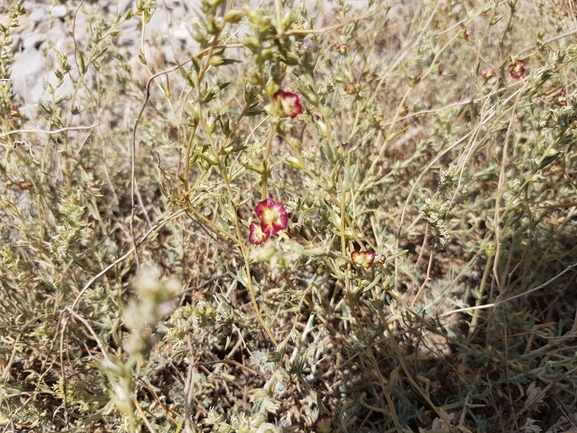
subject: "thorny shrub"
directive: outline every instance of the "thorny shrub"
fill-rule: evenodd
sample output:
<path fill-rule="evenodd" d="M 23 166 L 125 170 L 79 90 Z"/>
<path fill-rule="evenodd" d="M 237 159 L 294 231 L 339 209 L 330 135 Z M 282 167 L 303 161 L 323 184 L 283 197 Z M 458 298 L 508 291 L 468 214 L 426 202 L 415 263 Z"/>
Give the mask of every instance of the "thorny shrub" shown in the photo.
<path fill-rule="evenodd" d="M 146 28 L 161 2 L 139 0 L 126 11 L 103 10 L 87 2 L 67 2 L 68 52 L 56 50 L 49 42 L 43 49 L 54 61 L 54 80 L 46 84 L 48 97 L 31 110 L 12 87 L 13 38 L 26 9 L 14 5 L 0 28 L 0 85 L 1 139 L 0 424 L 5 431 L 291 432 L 564 431 L 576 425 L 577 366 L 575 360 L 577 181 L 576 19 L 568 2 L 505 0 L 301 3 L 279 0 L 254 7 L 241 1 L 204 0 L 186 26 L 193 44 L 179 51 L 167 34 L 148 35 Z M 130 25 L 141 28 L 140 51 L 116 43 Z M 76 37 L 79 14 L 86 17 L 86 38 Z M 173 58 L 164 58 L 164 48 L 172 46 Z"/>

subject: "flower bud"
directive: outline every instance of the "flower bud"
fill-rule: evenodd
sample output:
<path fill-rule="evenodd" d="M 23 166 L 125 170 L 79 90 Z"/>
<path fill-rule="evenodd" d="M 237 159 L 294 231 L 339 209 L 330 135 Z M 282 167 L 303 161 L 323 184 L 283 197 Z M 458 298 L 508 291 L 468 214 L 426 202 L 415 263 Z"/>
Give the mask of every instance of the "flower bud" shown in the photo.
<path fill-rule="evenodd" d="M 224 19 L 226 22 L 234 24 L 234 23 L 238 23 L 244 16 L 245 15 L 243 11 L 232 9 L 234 10 L 230 10 L 225 16 Z"/>

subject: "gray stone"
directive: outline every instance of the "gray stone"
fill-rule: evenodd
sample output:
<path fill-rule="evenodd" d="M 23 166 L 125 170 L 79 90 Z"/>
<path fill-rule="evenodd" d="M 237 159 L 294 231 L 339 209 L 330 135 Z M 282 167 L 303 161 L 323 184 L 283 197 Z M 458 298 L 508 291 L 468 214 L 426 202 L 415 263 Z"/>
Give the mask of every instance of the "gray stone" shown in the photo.
<path fill-rule="evenodd" d="M 51 16 L 55 18 L 63 18 L 67 16 L 68 14 L 68 9 L 66 5 L 57 5 L 52 8 L 51 12 Z"/>
<path fill-rule="evenodd" d="M 34 9 L 33 9 L 31 13 L 30 14 L 30 19 L 35 23 L 39 23 L 45 21 L 46 21 L 47 16 L 46 9 L 45 7 L 38 7 Z M 29 10 L 31 9 L 26 9 Z"/>
<path fill-rule="evenodd" d="M 12 67 L 12 78 L 14 91 L 22 97 L 26 104 L 37 104 L 44 92 L 43 84 L 41 79 L 46 67 L 46 58 L 43 53 L 39 50 L 32 48 L 15 54 L 15 61 Z"/>
<path fill-rule="evenodd" d="M 39 50 L 41 46 L 47 39 L 47 35 L 43 33 L 38 32 L 34 32 L 34 33 L 28 36 L 23 39 L 21 45 L 24 52 L 28 50 Z"/>

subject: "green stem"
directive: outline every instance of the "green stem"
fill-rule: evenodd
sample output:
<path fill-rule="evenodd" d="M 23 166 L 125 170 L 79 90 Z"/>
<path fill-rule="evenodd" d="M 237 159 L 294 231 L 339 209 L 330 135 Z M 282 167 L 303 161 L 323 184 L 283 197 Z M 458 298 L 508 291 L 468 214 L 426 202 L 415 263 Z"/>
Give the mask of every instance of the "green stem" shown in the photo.
<path fill-rule="evenodd" d="M 267 184 L 268 178 L 270 171 L 270 163 L 269 161 L 271 148 L 272 146 L 272 141 L 274 137 L 274 133 L 278 126 L 279 122 L 276 122 L 271 130 L 267 139 L 265 151 L 263 161 L 262 188 L 262 198 L 265 199 L 267 198 Z"/>
<path fill-rule="evenodd" d="M 196 123 L 187 142 L 187 146 L 185 156 L 184 178 L 185 184 L 185 190 L 189 192 L 189 180 L 190 160 L 191 156 L 195 137 L 197 129 L 197 125 Z"/>

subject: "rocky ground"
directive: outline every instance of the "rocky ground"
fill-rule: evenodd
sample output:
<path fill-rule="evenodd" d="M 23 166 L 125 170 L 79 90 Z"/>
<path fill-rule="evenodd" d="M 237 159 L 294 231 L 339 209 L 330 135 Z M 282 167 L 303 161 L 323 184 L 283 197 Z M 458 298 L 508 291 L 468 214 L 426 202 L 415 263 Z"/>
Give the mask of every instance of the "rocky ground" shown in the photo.
<path fill-rule="evenodd" d="M 17 101 L 22 113 L 31 118 L 35 115 L 39 102 L 49 97 L 45 83 L 55 84 L 57 79 L 53 72 L 57 59 L 57 53 L 65 54 L 73 67 L 78 66 L 74 54 L 77 48 L 85 48 L 95 25 L 96 16 L 103 11 L 110 13 L 123 15 L 130 9 L 135 9 L 135 0 L 50 1 L 46 0 L 26 0 L 22 2 L 27 13 L 19 18 L 19 25 L 13 32 L 15 61 L 12 67 L 13 88 L 20 100 Z M 156 9 L 150 21 L 143 27 L 141 16 L 135 16 L 119 25 L 121 33 L 115 40 L 116 48 L 128 55 L 133 80 L 139 84 L 144 84 L 150 75 L 149 71 L 143 66 L 138 57 L 141 47 L 151 70 L 160 69 L 167 63 L 185 62 L 195 50 L 197 44 L 191 36 L 192 27 L 198 19 L 200 0 L 158 0 Z M 8 22 L 8 11 L 16 2 L 12 0 L 0 0 L 0 23 L 4 24 Z M 310 1 L 308 6 L 317 10 L 329 10 L 334 4 L 328 1 L 317 3 Z M 72 91 L 72 84 L 67 80 L 59 90 L 64 96 Z M 365 0 L 356 0 L 351 2 L 357 9 L 363 9 Z"/>
<path fill-rule="evenodd" d="M 33 1 L 27 0 L 22 3 L 27 13 L 19 18 L 19 25 L 14 31 L 14 63 L 12 67 L 13 88 L 17 97 L 21 112 L 28 117 L 34 117 L 39 102 L 50 97 L 45 82 L 55 85 L 57 79 L 53 72 L 58 52 L 66 55 L 71 66 L 78 67 L 74 54 L 76 49 L 85 47 L 95 26 L 96 13 L 104 11 L 114 14 L 124 14 L 130 8 L 135 8 L 134 1 L 129 0 L 82 2 L 70 2 L 53 4 L 48 1 Z M 175 62 L 175 57 L 182 58 L 194 48 L 194 42 L 189 33 L 190 27 L 196 18 L 194 3 L 175 0 L 158 1 L 157 9 L 149 22 L 143 28 L 141 17 L 135 16 L 120 25 L 121 34 L 114 40 L 117 47 L 131 58 L 130 62 L 132 77 L 138 83 L 146 82 L 149 73 L 138 59 L 142 40 L 143 51 L 151 69 L 159 69 L 167 62 Z M 0 22 L 4 24 L 8 22 L 8 11 L 11 5 L 0 3 Z M 58 90 L 63 96 L 72 91 L 72 85 L 68 79 Z"/>
<path fill-rule="evenodd" d="M 45 83 L 55 84 L 57 80 L 53 72 L 57 53 L 62 53 L 68 56 L 69 63 L 75 67 L 74 49 L 78 46 L 83 46 L 91 35 L 96 14 L 103 11 L 112 14 L 123 14 L 136 5 L 133 0 L 108 0 L 52 2 L 48 0 L 26 0 L 22 3 L 27 13 L 19 18 L 19 25 L 13 32 L 15 61 L 12 67 L 13 88 L 16 93 L 21 112 L 29 117 L 33 117 L 40 101 L 49 97 Z M 137 56 L 142 47 L 150 69 L 158 69 L 167 63 L 186 60 L 198 45 L 191 36 L 192 25 L 196 21 L 200 0 L 159 0 L 152 18 L 143 28 L 141 17 L 135 16 L 120 25 L 121 33 L 116 40 L 117 48 L 121 48 L 131 57 L 130 64 L 133 81 L 144 84 L 150 75 Z M 4 24 L 8 22 L 8 11 L 15 1 L 0 1 L 0 22 Z M 66 81 L 59 90 L 63 95 L 72 91 L 72 84 Z M 364 2 L 359 0 L 351 2 L 361 9 Z M 324 2 L 330 8 L 331 2 Z"/>

